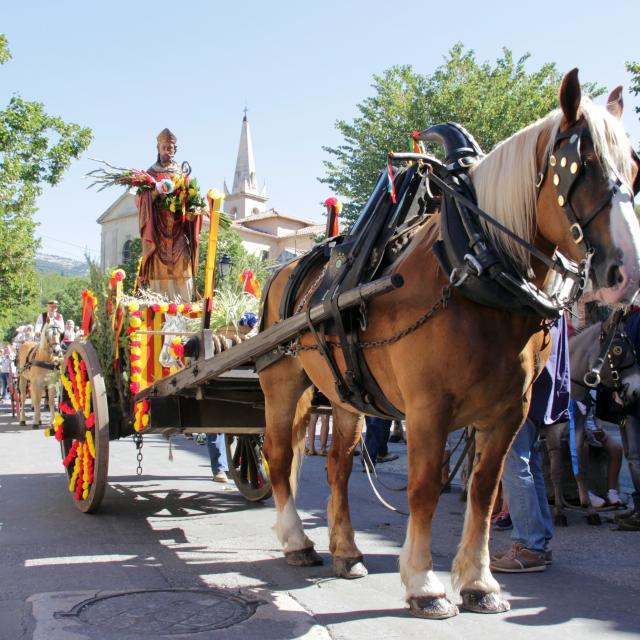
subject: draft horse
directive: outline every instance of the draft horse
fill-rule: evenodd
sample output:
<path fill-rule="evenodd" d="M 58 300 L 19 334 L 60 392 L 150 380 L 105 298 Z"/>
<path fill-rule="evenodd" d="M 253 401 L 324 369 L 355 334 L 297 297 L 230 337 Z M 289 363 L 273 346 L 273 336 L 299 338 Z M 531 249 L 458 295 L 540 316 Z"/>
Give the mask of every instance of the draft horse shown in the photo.
<path fill-rule="evenodd" d="M 433 570 L 431 550 L 431 524 L 441 488 L 441 464 L 447 433 L 466 424 L 476 427 L 477 455 L 470 484 L 462 538 L 452 566 L 452 585 L 462 596 L 462 607 L 482 613 L 503 612 L 509 607 L 489 569 L 490 515 L 506 454 L 529 409 L 532 385 L 545 363 L 550 350 L 548 321 L 539 316 L 513 313 L 473 302 L 452 286 L 447 305 L 436 306 L 449 282 L 433 253 L 434 240 L 442 233 L 441 214 L 435 213 L 415 232 L 407 248 L 388 269 L 403 276 L 404 286 L 367 302 L 367 327 L 360 331 L 360 340 L 373 345 L 363 351 L 367 365 L 386 398 L 406 416 L 408 463 L 408 500 L 410 512 L 405 541 L 400 554 L 400 573 L 411 612 L 421 617 L 444 618 L 459 613 Z M 610 94 L 608 110 L 582 97 L 576 68 L 563 77 L 559 94 L 560 108 L 501 143 L 469 170 L 479 207 L 538 250 L 533 259 L 514 238 L 482 222 L 504 257 L 518 266 L 538 288 L 543 288 L 549 267 L 545 260 L 557 249 L 577 263 L 593 250 L 589 271 L 596 290 L 606 288 L 609 302 L 629 301 L 640 283 L 640 229 L 634 214 L 632 189 L 639 170 L 620 120 L 622 111 L 621 86 Z M 302 348 L 259 371 L 266 404 L 266 432 L 264 450 L 269 466 L 277 514 L 276 531 L 289 564 L 311 566 L 322 562 L 304 531 L 294 500 L 305 427 L 314 384 L 330 401 L 333 412 L 333 436 L 327 465 L 331 493 L 327 509 L 334 574 L 353 579 L 368 574 L 356 543 L 349 513 L 348 486 L 354 449 L 360 437 L 363 414 L 341 398 L 329 365 L 314 346 L 314 337 L 309 330 L 298 338 Z M 295 264 L 289 264 L 274 276 L 264 302 L 263 327 L 277 323 L 281 299 Z M 562 167 L 574 182 L 566 201 L 559 191 L 560 156 L 572 148 L 578 155 L 575 167 Z M 306 308 L 310 291 L 321 267 L 307 275 L 298 290 L 295 308 Z M 432 308 L 435 312 L 401 339 L 387 340 L 399 335 Z M 341 348 L 332 348 L 339 368 L 346 372 Z"/>
<path fill-rule="evenodd" d="M 55 323 L 48 323 L 43 326 L 39 343 L 33 342 L 24 342 L 19 349 L 17 366 L 18 372 L 19 398 L 19 425 L 26 425 L 25 407 L 27 394 L 27 387 L 30 383 L 30 393 L 34 413 L 33 420 L 33 428 L 37 428 L 41 423 L 40 415 L 43 390 L 47 388 L 48 401 L 51 417 L 55 412 L 55 376 L 58 360 L 62 357 L 61 340 L 64 330 Z"/>

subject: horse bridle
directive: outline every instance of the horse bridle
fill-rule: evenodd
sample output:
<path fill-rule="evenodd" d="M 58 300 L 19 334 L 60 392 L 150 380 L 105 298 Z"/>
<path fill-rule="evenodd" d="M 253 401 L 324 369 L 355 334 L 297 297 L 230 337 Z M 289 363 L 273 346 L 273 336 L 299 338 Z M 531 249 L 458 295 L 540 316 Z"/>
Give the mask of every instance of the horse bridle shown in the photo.
<path fill-rule="evenodd" d="M 551 151 L 547 156 L 542 170 L 538 175 L 536 183 L 536 197 L 538 197 L 544 183 L 549 167 L 553 168 L 553 176 L 552 180 L 556 190 L 558 205 L 562 208 L 570 223 L 570 230 L 575 244 L 584 246 L 585 254 L 590 259 L 594 252 L 593 248 L 586 238 L 584 232 L 587 227 L 611 202 L 617 192 L 621 191 L 622 183 L 619 177 L 614 180 L 608 177 L 608 188 L 602 199 L 586 214 L 578 216 L 573 207 L 571 200 L 572 193 L 584 170 L 584 164 L 580 150 L 582 138 L 592 138 L 588 127 L 576 126 L 557 134 Z M 640 172 L 633 185 L 634 196 L 640 189 Z M 632 151 L 634 162 L 639 163 L 638 156 Z M 569 141 L 565 145 L 560 144 L 565 140 Z"/>
<path fill-rule="evenodd" d="M 634 366 L 637 361 L 637 355 L 634 345 L 624 330 L 619 328 L 619 324 L 623 318 L 625 310 L 619 307 L 611 318 L 609 329 L 605 331 L 604 324 L 600 335 L 601 349 L 593 366 L 584 376 L 584 385 L 595 390 L 602 382 L 602 370 L 606 362 L 609 368 L 613 384 L 612 391 L 623 392 L 625 386 L 621 382 L 621 372 Z"/>

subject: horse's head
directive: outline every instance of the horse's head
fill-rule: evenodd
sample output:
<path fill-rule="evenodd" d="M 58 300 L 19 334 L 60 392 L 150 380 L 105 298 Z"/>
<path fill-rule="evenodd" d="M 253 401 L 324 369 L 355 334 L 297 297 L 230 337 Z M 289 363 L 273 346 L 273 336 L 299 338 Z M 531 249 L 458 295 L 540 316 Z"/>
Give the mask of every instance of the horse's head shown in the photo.
<path fill-rule="evenodd" d="M 597 106 L 582 98 L 577 68 L 564 76 L 560 89 L 561 114 L 546 139 L 541 137 L 538 153 L 542 168 L 538 178 L 537 227 L 540 238 L 578 262 L 592 255 L 590 273 L 594 288 L 606 303 L 629 302 L 640 285 L 640 229 L 633 207 L 634 193 L 640 188 L 639 163 L 620 122 L 623 107 L 620 86 L 609 95 L 607 108 Z"/>
<path fill-rule="evenodd" d="M 59 357 L 62 355 L 61 340 L 65 330 L 56 322 L 52 322 L 46 324 L 43 328 L 41 334 L 40 348 L 50 353 L 55 357 Z"/>
<path fill-rule="evenodd" d="M 622 326 L 622 312 L 615 312 L 604 322 L 594 324 L 570 339 L 570 350 L 573 382 L 581 387 L 597 388 L 601 386 L 614 392 L 619 403 L 624 406 L 635 406 L 640 399 L 640 367 L 634 345 Z"/>

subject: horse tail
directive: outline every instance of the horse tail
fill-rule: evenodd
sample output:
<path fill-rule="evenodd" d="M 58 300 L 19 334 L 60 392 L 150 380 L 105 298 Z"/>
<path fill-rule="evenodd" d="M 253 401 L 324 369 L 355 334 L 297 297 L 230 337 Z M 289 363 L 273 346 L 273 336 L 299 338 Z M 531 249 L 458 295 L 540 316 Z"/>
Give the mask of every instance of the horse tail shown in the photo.
<path fill-rule="evenodd" d="M 313 394 L 313 387 L 309 386 L 303 393 L 298 400 L 293 421 L 292 436 L 291 444 L 293 452 L 293 456 L 289 481 L 292 495 L 295 500 L 304 454 L 304 444 L 309 415 L 311 411 L 311 406 Z"/>

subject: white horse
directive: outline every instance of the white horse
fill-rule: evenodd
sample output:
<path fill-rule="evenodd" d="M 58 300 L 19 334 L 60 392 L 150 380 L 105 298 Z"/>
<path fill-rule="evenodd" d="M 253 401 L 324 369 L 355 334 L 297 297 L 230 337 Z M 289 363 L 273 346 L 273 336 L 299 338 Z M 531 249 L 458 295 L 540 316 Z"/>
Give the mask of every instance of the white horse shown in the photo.
<path fill-rule="evenodd" d="M 55 384 L 58 374 L 58 365 L 62 356 L 61 341 L 63 330 L 57 323 L 48 323 L 42 328 L 40 342 L 26 342 L 21 345 L 18 355 L 18 369 L 20 404 L 19 413 L 19 425 L 26 425 L 25 407 L 27 392 L 27 384 L 30 383 L 30 392 L 34 414 L 32 427 L 37 429 L 40 424 L 40 413 L 43 391 L 47 386 L 50 415 L 53 416 L 55 409 Z"/>

